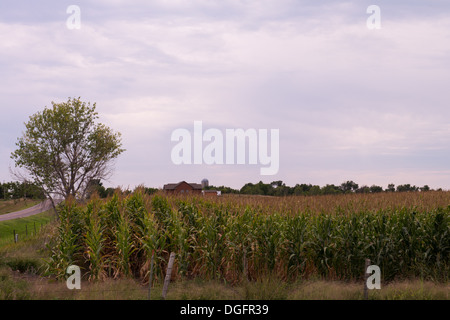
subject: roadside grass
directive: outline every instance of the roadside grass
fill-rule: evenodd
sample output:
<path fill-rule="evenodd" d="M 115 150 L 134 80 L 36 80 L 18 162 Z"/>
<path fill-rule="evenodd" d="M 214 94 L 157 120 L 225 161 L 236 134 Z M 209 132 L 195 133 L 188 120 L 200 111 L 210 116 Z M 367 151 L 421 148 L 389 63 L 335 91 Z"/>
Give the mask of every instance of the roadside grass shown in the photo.
<path fill-rule="evenodd" d="M 175 281 L 170 284 L 166 299 L 171 300 L 363 300 L 363 283 L 354 283 L 314 280 L 303 281 L 292 284 L 287 284 L 280 281 L 271 280 L 254 282 L 233 286 L 215 280 L 205 281 L 196 279 Z M 68 290 L 64 281 L 58 281 L 41 276 L 13 271 L 0 267 L 0 299 L 51 300 L 144 300 L 148 299 L 148 286 L 130 278 L 114 279 L 92 282 L 82 281 L 81 290 Z M 391 283 L 382 287 L 381 290 L 373 290 L 369 292 L 369 300 L 449 300 L 449 287 L 444 285 L 416 280 Z M 161 300 L 162 282 L 156 282 L 151 290 L 151 300 Z"/>
<path fill-rule="evenodd" d="M 52 210 L 48 210 L 39 214 L 27 217 L 4 221 L 0 221 L 0 247 L 10 243 L 14 243 L 14 232 L 19 235 L 19 242 L 31 238 L 43 228 L 47 224 L 55 219 L 55 215 Z"/>
<path fill-rule="evenodd" d="M 0 200 L 0 215 L 9 213 L 26 209 L 36 205 L 42 202 L 42 200 L 24 199 L 18 199 L 16 200 Z"/>
<path fill-rule="evenodd" d="M 47 211 L 35 216 L 7 221 L 0 222 L 0 236 L 11 228 L 19 229 L 26 223 L 36 222 L 38 224 L 43 223 L 41 227 L 27 237 L 21 237 L 18 243 L 15 243 L 12 234 L 5 238 L 0 238 L 0 300 L 26 300 L 33 299 L 36 293 L 31 288 L 32 281 L 29 279 L 36 279 L 41 277 L 45 269 L 45 264 L 44 260 L 48 255 L 46 246 L 56 224 L 52 223 L 54 214 L 50 211 Z"/>

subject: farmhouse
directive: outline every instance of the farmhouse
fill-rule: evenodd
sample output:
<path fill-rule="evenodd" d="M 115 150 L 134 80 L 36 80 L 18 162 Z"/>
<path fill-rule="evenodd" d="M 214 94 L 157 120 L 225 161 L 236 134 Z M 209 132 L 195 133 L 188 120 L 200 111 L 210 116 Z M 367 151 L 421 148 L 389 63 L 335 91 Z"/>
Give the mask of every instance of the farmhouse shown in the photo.
<path fill-rule="evenodd" d="M 188 183 L 184 181 L 182 181 L 178 183 L 173 183 L 164 185 L 163 189 L 166 193 L 173 194 L 201 194 L 202 192 L 202 185 L 197 183 Z"/>

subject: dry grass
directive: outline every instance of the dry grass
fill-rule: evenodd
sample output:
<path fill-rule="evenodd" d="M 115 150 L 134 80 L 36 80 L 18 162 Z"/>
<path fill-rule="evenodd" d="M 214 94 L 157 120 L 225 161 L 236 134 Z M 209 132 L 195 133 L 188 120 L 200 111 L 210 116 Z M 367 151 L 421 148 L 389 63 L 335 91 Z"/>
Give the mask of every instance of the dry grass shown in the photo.
<path fill-rule="evenodd" d="M 313 280 L 309 280 L 291 284 L 272 278 L 267 278 L 261 281 L 249 282 L 235 286 L 227 285 L 219 281 L 202 281 L 198 280 L 180 281 L 175 281 L 170 284 L 166 300 L 172 300 L 363 300 L 363 284 L 359 282 L 348 282 Z M 67 289 L 64 281 L 57 281 L 35 275 L 9 271 L 3 268 L 0 272 L 0 299 L 51 300 L 144 300 L 148 299 L 148 287 L 131 279 L 106 280 L 99 282 L 82 281 L 81 290 L 71 290 Z M 391 283 L 384 286 L 379 290 L 370 290 L 369 295 L 369 300 L 449 300 L 450 288 L 445 285 L 417 280 Z M 162 283 L 155 283 L 151 291 L 151 300 L 161 300 Z"/>

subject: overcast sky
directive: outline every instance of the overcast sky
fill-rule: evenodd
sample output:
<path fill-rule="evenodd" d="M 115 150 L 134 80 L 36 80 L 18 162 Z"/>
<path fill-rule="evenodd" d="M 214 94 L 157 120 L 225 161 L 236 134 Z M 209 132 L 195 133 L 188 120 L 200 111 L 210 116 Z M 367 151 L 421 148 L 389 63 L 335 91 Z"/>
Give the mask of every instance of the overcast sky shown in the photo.
<path fill-rule="evenodd" d="M 413 184 L 450 189 L 450 1 L 384 1 L 216 0 L 146 0 L 48 1 L 0 0 L 0 181 L 11 181 L 9 168 L 15 166 L 10 156 L 29 116 L 50 106 L 52 102 L 64 102 L 70 97 L 81 97 L 82 101 L 96 102 L 101 122 L 122 133 L 125 151 L 116 161 L 114 174 L 105 186 L 134 187 L 141 184 L 154 188 L 178 181 L 199 182 L 206 177 L 211 184 L 239 188 L 248 182 L 283 180 L 286 184 L 309 183 L 322 185 L 352 180 L 362 185 Z M 225 129 L 280 129 L 279 172 L 272 176 L 261 176 L 260 165 L 174 165 L 170 152 L 176 144 L 170 140 L 174 129 L 183 128 L 193 132 L 194 121 L 202 121 L 204 129 L 215 128 L 225 133 Z M 66 26 L 68 6 L 76 4 L 81 10 L 81 28 L 72 30 Z M 370 30 L 365 23 L 370 15 L 366 11 L 371 4 L 381 8 L 381 29 Z"/>

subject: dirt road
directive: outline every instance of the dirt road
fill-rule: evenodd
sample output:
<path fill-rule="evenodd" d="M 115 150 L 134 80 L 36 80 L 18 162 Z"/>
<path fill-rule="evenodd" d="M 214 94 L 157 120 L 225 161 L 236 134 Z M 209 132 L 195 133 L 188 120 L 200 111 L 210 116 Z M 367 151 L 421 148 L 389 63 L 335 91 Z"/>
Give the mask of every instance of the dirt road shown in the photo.
<path fill-rule="evenodd" d="M 41 203 L 32 207 L 23 210 L 10 213 L 6 214 L 0 215 L 0 221 L 12 220 L 13 219 L 22 218 L 34 215 L 48 210 L 52 208 L 51 202 L 50 200 L 46 200 Z M 57 203 L 57 201 L 54 202 Z"/>

